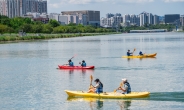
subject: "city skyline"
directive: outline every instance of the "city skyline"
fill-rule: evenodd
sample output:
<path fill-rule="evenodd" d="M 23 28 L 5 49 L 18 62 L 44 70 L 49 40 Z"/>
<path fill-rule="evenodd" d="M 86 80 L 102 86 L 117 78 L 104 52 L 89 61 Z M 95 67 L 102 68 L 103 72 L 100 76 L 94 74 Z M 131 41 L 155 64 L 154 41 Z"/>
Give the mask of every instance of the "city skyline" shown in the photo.
<path fill-rule="evenodd" d="M 156 14 L 159 16 L 163 16 L 166 14 L 179 14 L 184 15 L 184 0 L 76 0 L 78 1 L 72 0 L 47 0 L 48 2 L 48 13 L 53 13 L 53 12 L 57 13 L 61 13 L 61 11 L 65 11 L 82 10 L 96 10 L 100 11 L 100 16 L 104 18 L 107 13 L 112 13 L 131 14 L 135 14 L 137 15 L 144 11 L 148 12 L 149 13 Z"/>

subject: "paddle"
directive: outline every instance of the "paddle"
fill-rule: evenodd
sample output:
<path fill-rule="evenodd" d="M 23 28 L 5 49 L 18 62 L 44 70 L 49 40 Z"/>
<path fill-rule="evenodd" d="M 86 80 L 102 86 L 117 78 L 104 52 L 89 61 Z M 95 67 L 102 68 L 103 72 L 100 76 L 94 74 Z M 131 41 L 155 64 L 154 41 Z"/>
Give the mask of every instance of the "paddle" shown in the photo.
<path fill-rule="evenodd" d="M 132 53 L 132 56 L 133 54 L 136 50 L 136 49 L 135 47 Z"/>
<path fill-rule="evenodd" d="M 71 58 L 69 60 L 73 59 L 76 55 L 76 54 Z"/>
<path fill-rule="evenodd" d="M 75 54 L 74 56 L 69 59 L 70 60 L 74 58 L 74 57 L 78 55 Z M 65 65 L 69 65 L 67 64 L 62 64 Z"/>
<path fill-rule="evenodd" d="M 90 87 L 88 88 L 91 88 L 93 77 L 94 76 L 90 75 Z"/>
<path fill-rule="evenodd" d="M 114 94 L 118 89 L 120 87 L 122 87 L 123 83 L 121 82 L 119 87 L 118 88 L 114 90 Z"/>

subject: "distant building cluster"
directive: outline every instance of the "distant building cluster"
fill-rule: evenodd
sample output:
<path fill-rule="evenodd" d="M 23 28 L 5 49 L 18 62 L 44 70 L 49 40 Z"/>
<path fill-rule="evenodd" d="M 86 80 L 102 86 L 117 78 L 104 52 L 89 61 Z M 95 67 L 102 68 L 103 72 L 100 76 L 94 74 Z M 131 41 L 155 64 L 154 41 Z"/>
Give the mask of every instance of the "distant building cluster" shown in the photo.
<path fill-rule="evenodd" d="M 125 27 L 128 26 L 144 26 L 146 24 L 153 24 L 155 25 L 159 23 L 159 16 L 155 15 L 153 15 L 150 13 L 142 12 L 144 13 L 142 13 L 138 15 L 130 15 L 128 14 L 121 16 L 122 15 L 118 13 L 116 14 L 112 14 L 110 13 L 106 14 L 106 18 L 101 18 L 101 26 L 106 27 L 111 27 L 118 26 L 120 25 Z"/>
<path fill-rule="evenodd" d="M 52 14 L 52 12 L 49 16 L 50 19 L 54 19 L 58 21 L 61 24 L 65 25 L 71 23 L 86 25 L 100 26 L 100 11 L 87 10 L 84 10 L 80 11 L 62 11 L 61 14 Z"/>
<path fill-rule="evenodd" d="M 114 27 L 119 25 L 123 22 L 123 18 L 120 13 L 113 14 L 109 13 L 107 15 L 106 13 L 106 18 L 101 18 L 101 22 L 100 20 L 101 24 L 101 26 L 106 27 Z"/>
<path fill-rule="evenodd" d="M 53 13 L 47 14 L 47 0 L 0 0 L 0 15 L 4 15 L 10 17 L 8 18 L 19 17 L 28 17 L 34 20 L 35 21 L 40 21 L 44 23 L 48 23 L 50 19 L 53 19 L 57 21 L 62 25 L 66 25 L 72 23 L 85 25 L 89 25 L 107 27 L 116 27 L 116 28 L 120 26 L 124 27 L 131 26 L 142 26 L 147 25 L 166 24 L 174 24 L 178 26 L 184 26 L 184 15 L 176 14 L 167 14 L 164 16 L 153 15 L 152 13 L 143 12 L 138 15 L 132 14 L 133 15 L 125 14 L 127 15 L 122 15 L 119 13 L 113 14 L 109 13 L 105 15 L 107 16 L 100 19 L 100 11 L 89 10 L 73 11 L 63 11 L 59 14 L 60 13 Z"/>
<path fill-rule="evenodd" d="M 0 14 L 3 15 L 8 16 L 10 18 L 16 17 L 23 16 L 27 13 L 29 12 L 34 13 L 32 12 L 36 13 L 34 12 L 41 13 L 47 13 L 47 0 L 0 0 Z"/>

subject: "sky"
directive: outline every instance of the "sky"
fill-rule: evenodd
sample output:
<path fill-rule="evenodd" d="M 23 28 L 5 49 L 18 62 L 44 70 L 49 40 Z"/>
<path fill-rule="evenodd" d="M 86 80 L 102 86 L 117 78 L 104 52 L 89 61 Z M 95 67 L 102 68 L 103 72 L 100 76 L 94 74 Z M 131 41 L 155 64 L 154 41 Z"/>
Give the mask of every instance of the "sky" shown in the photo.
<path fill-rule="evenodd" d="M 47 0 L 48 2 L 48 13 L 61 13 L 61 11 L 68 11 L 87 10 L 91 10 L 100 11 L 100 17 L 105 17 L 107 13 L 111 13 L 116 14 L 114 13 L 119 13 L 123 15 L 128 14 L 133 14 L 137 15 L 144 11 L 148 13 L 151 13 L 155 15 L 163 16 L 166 14 L 177 14 L 184 15 L 184 0 Z"/>

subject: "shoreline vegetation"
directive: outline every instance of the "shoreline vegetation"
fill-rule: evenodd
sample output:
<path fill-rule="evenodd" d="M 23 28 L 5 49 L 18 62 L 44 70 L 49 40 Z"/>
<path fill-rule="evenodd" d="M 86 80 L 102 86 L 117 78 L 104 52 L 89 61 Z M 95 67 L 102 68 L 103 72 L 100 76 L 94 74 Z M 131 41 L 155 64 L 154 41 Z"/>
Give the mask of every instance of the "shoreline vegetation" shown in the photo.
<path fill-rule="evenodd" d="M 14 42 L 25 41 L 40 40 L 50 39 L 57 38 L 69 38 L 78 37 L 91 36 L 104 35 L 117 34 L 121 34 L 116 32 L 115 32 L 112 32 L 108 33 L 77 33 L 67 34 L 69 33 L 65 34 L 29 34 L 25 36 L 18 36 L 18 34 L 13 34 L 9 35 L 11 34 L 6 34 L 0 35 L 0 41 L 1 43 L 6 42 Z"/>
<path fill-rule="evenodd" d="M 143 26 L 128 26 L 124 27 L 120 26 L 116 27 L 106 28 L 101 27 L 94 24 L 95 25 L 84 25 L 80 24 L 70 23 L 66 25 L 61 25 L 58 21 L 51 19 L 48 22 L 48 23 L 41 21 L 35 21 L 30 18 L 14 17 L 16 18 L 9 18 L 6 16 L 0 15 L 0 42 L 14 41 L 37 40 L 43 39 L 60 38 L 67 38 L 76 37 L 89 36 L 102 35 L 113 34 L 117 34 L 121 32 L 124 33 L 129 33 L 131 29 L 132 30 L 142 30 L 161 29 L 167 29 L 168 32 L 171 32 L 174 28 L 175 30 L 175 26 L 171 24 L 160 24 L 154 25 L 146 24 Z M 184 27 L 181 28 L 184 30 Z"/>
<path fill-rule="evenodd" d="M 65 25 L 61 25 L 58 21 L 51 19 L 48 22 L 48 23 L 41 21 L 35 21 L 30 18 L 14 17 L 16 18 L 9 18 L 6 16 L 0 15 L 0 42 L 19 41 L 38 40 L 44 39 L 59 38 L 67 38 L 76 37 L 89 36 L 102 35 L 113 34 L 117 34 L 116 29 L 112 28 L 105 28 L 95 25 L 96 26 L 90 25 L 85 25 L 72 23 Z"/>

